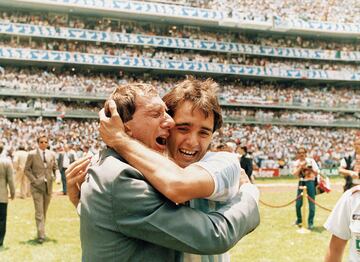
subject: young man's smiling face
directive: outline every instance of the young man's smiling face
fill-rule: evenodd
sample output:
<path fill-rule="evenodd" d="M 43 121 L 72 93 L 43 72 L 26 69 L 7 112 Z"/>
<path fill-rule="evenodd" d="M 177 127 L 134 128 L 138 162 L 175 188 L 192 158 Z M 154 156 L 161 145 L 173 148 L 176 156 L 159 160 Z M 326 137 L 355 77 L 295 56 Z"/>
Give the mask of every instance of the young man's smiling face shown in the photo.
<path fill-rule="evenodd" d="M 168 139 L 168 148 L 169 154 L 179 166 L 184 168 L 193 163 L 201 160 L 207 151 L 212 139 L 214 124 L 214 115 L 211 111 L 207 118 L 202 110 L 197 109 L 193 109 L 193 103 L 189 101 L 185 101 L 176 107 L 176 110 L 173 118 L 175 122 L 175 127 L 170 130 L 170 135 Z"/>
<path fill-rule="evenodd" d="M 135 112 L 132 117 L 132 119 L 126 122 L 125 125 L 127 129 L 127 133 L 134 138 L 138 140 L 147 146 L 161 153 L 166 150 L 166 140 L 169 135 L 169 130 L 174 126 L 174 122 L 172 118 L 166 113 L 166 108 L 165 104 L 159 96 L 136 96 L 136 108 Z"/>

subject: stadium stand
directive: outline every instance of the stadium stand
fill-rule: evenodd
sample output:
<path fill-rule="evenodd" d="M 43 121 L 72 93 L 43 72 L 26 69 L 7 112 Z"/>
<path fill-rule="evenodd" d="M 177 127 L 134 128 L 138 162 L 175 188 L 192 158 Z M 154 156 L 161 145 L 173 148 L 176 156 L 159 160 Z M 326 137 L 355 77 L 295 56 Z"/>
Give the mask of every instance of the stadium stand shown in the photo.
<path fill-rule="evenodd" d="M 187 74 L 194 74 L 200 77 L 213 77 L 220 85 L 219 98 L 222 106 L 226 125 L 215 137 L 214 145 L 230 140 L 249 147 L 258 166 L 264 168 L 288 168 L 299 144 L 311 149 L 311 155 L 324 168 L 336 167 L 344 154 L 348 153 L 346 145 L 360 126 L 360 95 L 359 91 L 360 73 L 359 17 L 360 7 L 355 0 L 333 1 L 324 7 L 322 1 L 238 1 L 224 0 L 202 1 L 184 0 L 180 1 L 133 1 L 126 6 L 114 1 L 88 3 L 90 9 L 81 1 L 52 0 L 52 8 L 45 2 L 20 5 L 18 1 L 10 1 L 0 6 L 0 90 L 1 140 L 6 143 L 9 156 L 21 144 L 33 141 L 40 122 L 55 141 L 51 146 L 55 149 L 65 140 L 77 147 L 81 156 L 81 144 L 88 143 L 95 154 L 103 145 L 97 136 L 97 111 L 116 84 L 132 82 L 147 82 L 156 85 L 163 94 Z M 143 14 L 134 19 L 129 10 Z M 65 5 L 69 3 L 78 9 L 70 11 Z M 104 15 L 104 8 L 110 7 L 114 10 Z M 153 15 L 152 10 L 157 10 L 158 16 Z M 30 142 L 27 147 L 32 148 L 34 144 Z"/>

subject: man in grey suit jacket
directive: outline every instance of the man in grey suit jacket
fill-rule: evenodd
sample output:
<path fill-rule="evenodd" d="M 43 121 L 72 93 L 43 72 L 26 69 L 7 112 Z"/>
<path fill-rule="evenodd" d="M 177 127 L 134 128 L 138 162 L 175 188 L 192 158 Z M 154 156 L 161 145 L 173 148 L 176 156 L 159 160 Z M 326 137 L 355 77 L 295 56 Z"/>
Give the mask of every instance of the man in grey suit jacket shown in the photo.
<path fill-rule="evenodd" d="M 49 205 L 52 193 L 52 186 L 55 173 L 57 166 L 55 159 L 55 153 L 47 149 L 48 145 L 48 137 L 42 133 L 37 139 L 38 148 L 29 152 L 25 166 L 25 175 L 29 178 L 31 187 L 31 193 L 33 198 L 35 210 L 35 217 L 37 229 L 37 239 L 40 244 L 44 242 L 45 238 L 45 223 L 47 210 Z"/>
<path fill-rule="evenodd" d="M 2 143 L 0 143 L 0 248 L 2 248 L 5 235 L 6 231 L 7 207 L 9 194 L 8 188 L 9 186 L 11 199 L 13 200 L 15 196 L 15 187 L 13 177 L 13 169 L 12 165 L 11 160 L 1 156 L 4 147 Z"/>
<path fill-rule="evenodd" d="M 255 228 L 259 222 L 259 216 L 256 202 L 254 198 L 245 193 L 240 194 L 229 204 L 214 212 L 206 214 L 181 205 L 177 205 L 167 199 L 150 186 L 139 172 L 131 167 L 118 155 L 109 148 L 101 156 L 97 164 L 89 170 L 89 174 L 82 186 L 80 211 L 81 225 L 81 236 L 84 261 L 178 261 L 182 255 L 174 250 L 205 254 L 221 253 L 232 247 L 243 236 Z M 148 146 L 158 151 L 164 151 L 166 146 L 164 142 L 168 135 L 168 131 L 173 125 L 173 121 L 167 114 L 165 105 L 153 88 L 146 85 L 121 86 L 113 93 L 112 98 L 119 101 L 118 111 L 126 123 L 127 132 Z M 121 98 L 116 96 L 123 96 L 127 99 Z"/>

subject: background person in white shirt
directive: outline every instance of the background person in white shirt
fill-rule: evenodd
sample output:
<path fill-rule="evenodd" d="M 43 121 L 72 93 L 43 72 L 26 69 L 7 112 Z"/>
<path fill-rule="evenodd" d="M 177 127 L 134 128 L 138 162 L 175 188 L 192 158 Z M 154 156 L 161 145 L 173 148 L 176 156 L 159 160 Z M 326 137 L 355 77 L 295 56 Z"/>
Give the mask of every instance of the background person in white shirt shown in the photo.
<path fill-rule="evenodd" d="M 318 175 L 320 171 L 318 166 L 316 162 L 313 158 L 306 157 L 307 152 L 304 147 L 300 147 L 297 152 L 297 159 L 294 163 L 294 168 L 292 174 L 299 178 L 298 188 L 296 197 L 302 193 L 303 189 L 300 188 L 300 186 L 306 186 L 308 196 L 315 200 L 316 191 L 315 184 L 315 179 L 317 175 Z M 308 201 L 309 205 L 308 226 L 309 229 L 313 229 L 314 225 L 315 205 L 312 201 Z M 301 209 L 303 202 L 301 196 L 296 202 L 296 214 L 297 218 L 295 224 L 302 227 L 302 214 Z"/>
<path fill-rule="evenodd" d="M 338 201 L 324 225 L 325 228 L 332 234 L 328 249 L 325 258 L 325 262 L 341 262 L 346 244 L 349 240 L 349 262 L 356 262 L 360 261 L 360 186 L 356 186 L 351 189 L 346 191 Z"/>

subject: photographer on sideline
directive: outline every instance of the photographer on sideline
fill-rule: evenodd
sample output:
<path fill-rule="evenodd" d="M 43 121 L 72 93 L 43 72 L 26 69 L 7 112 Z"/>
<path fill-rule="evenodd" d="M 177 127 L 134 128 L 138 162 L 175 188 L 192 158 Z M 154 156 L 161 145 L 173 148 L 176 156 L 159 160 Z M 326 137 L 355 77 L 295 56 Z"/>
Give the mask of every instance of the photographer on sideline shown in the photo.
<path fill-rule="evenodd" d="M 315 185 L 315 179 L 317 175 L 318 175 L 320 171 L 318 166 L 316 162 L 313 158 L 306 157 L 307 152 L 304 147 L 300 147 L 297 152 L 297 159 L 294 163 L 294 168 L 292 174 L 300 179 L 299 180 L 297 192 L 297 197 L 301 194 L 303 190 L 300 186 L 307 186 L 307 193 L 310 198 L 315 199 L 316 190 Z M 308 229 L 312 230 L 314 227 L 315 204 L 308 200 L 309 204 Z M 302 216 L 301 209 L 303 202 L 301 196 L 296 202 L 296 211 L 297 219 L 295 223 L 300 227 L 302 226 Z"/>

